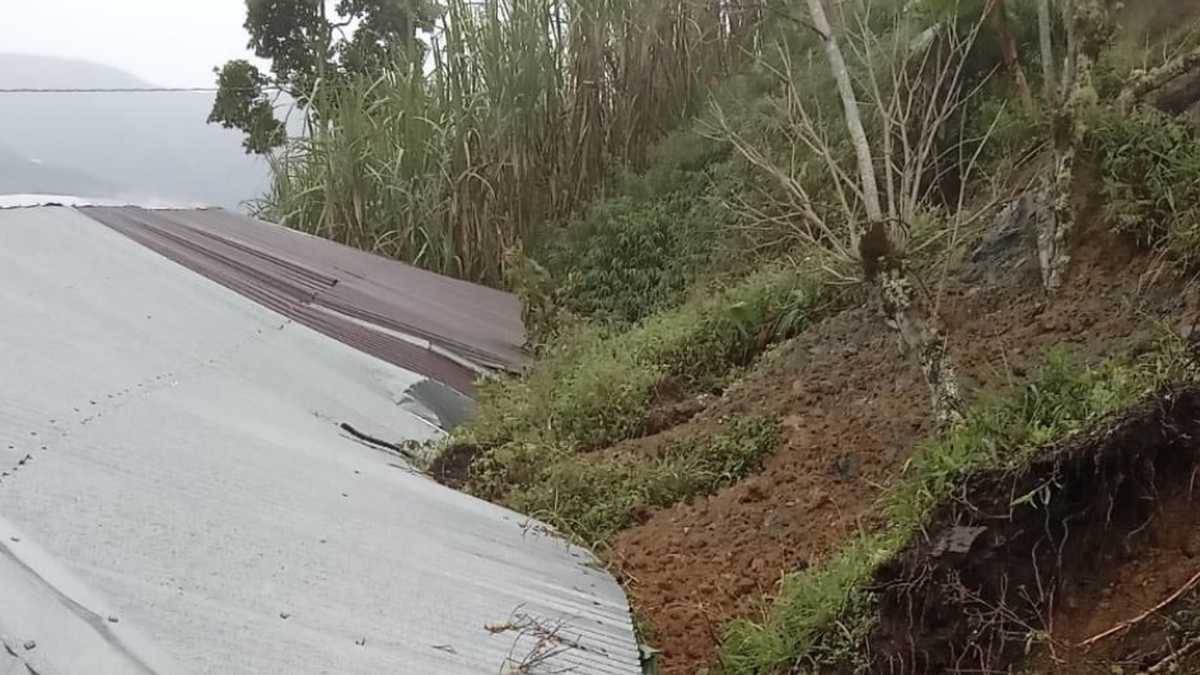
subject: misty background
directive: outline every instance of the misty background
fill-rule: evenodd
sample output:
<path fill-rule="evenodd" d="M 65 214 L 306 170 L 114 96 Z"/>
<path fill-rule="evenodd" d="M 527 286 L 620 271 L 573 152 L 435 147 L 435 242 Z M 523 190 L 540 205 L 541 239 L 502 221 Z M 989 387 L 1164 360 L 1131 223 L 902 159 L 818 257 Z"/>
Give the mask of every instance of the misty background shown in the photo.
<path fill-rule="evenodd" d="M 132 203 L 223 206 L 232 209 L 263 194 L 269 181 L 269 168 L 264 160 L 244 154 L 240 133 L 205 123 L 215 94 L 167 92 L 159 93 L 0 93 L 0 194 L 29 193 L 116 199 Z M 0 89 L 29 88 L 135 88 L 157 86 L 119 69 L 96 63 L 46 56 L 0 53 Z"/>
<path fill-rule="evenodd" d="M 206 124 L 214 93 L 168 93 L 26 94 L 0 93 L 0 195 L 26 193 L 65 195 L 143 203 L 235 207 L 264 193 L 269 182 L 267 162 L 244 154 L 239 133 Z M 232 58 L 253 58 L 246 49 L 245 0 L 41 0 L 22 5 L 19 21 L 8 24 L 0 51 L 0 89 L 56 88 L 214 87 L 213 68 Z"/>

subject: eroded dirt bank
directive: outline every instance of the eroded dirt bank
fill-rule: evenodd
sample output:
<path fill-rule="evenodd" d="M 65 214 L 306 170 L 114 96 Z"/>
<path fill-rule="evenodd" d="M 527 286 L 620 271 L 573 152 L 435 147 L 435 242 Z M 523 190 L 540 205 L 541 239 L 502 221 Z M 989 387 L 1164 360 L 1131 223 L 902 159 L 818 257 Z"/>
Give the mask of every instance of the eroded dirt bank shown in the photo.
<path fill-rule="evenodd" d="M 666 675 L 691 675 L 714 665 L 721 626 L 732 618 L 760 618 L 782 575 L 819 563 L 859 532 L 880 526 L 879 497 L 900 475 L 916 444 L 929 433 L 927 391 L 916 366 L 899 353 L 892 333 L 865 309 L 853 309 L 824 321 L 771 356 L 708 409 L 685 424 L 658 435 L 632 441 L 602 452 L 653 452 L 677 438 L 703 434 L 725 414 L 748 411 L 774 415 L 783 421 L 784 439 L 763 472 L 710 497 L 659 512 L 618 537 L 609 556 L 638 607 L 653 626 Z M 1048 348 L 1065 345 L 1087 357 L 1097 358 L 1148 348 L 1165 327 L 1176 328 L 1194 314 L 1195 302 L 1180 280 L 1164 270 L 1162 264 L 1106 229 L 1092 213 L 1091 225 L 1081 229 L 1072 276 L 1056 300 L 1048 304 L 1041 289 L 1031 240 L 1022 231 L 989 233 L 949 285 L 944 305 L 953 354 L 971 390 L 1020 382 Z"/>

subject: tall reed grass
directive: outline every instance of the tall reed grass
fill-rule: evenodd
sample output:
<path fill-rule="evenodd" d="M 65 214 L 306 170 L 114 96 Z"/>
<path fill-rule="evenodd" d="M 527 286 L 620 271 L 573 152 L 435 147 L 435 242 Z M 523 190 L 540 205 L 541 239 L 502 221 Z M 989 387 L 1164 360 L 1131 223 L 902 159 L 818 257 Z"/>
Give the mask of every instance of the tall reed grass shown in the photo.
<path fill-rule="evenodd" d="M 704 102 L 707 85 L 755 53 L 767 24 L 764 0 L 741 3 L 714 0 L 447 0 L 424 68 L 397 67 L 315 93 L 308 135 L 294 141 L 274 159 L 274 183 L 259 207 L 266 216 L 283 224 L 459 277 L 495 285 L 502 285 L 505 253 L 520 242 L 545 236 L 610 183 L 620 166 L 642 166 L 648 145 L 689 118 Z"/>

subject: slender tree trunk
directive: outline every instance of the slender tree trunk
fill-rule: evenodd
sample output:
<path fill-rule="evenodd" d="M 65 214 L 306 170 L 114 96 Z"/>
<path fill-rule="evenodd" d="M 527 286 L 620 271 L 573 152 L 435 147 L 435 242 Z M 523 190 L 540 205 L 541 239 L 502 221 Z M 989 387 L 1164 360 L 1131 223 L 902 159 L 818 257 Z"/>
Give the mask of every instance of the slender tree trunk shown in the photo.
<path fill-rule="evenodd" d="M 927 294 L 918 294 L 912 283 L 912 279 L 904 264 L 903 256 L 893 248 L 892 240 L 885 224 L 877 222 L 864 233 L 860 247 L 866 279 L 876 286 L 884 315 L 890 326 L 897 331 L 906 352 L 915 352 L 930 393 L 933 414 L 939 425 L 955 425 L 963 421 L 964 406 L 956 372 L 947 349 L 947 343 L 937 315 Z"/>
<path fill-rule="evenodd" d="M 828 20 L 821 0 L 807 0 L 814 28 L 821 35 L 842 102 L 847 126 L 855 150 L 863 193 L 864 205 L 869 223 L 883 222 L 884 217 L 881 205 L 872 152 L 862 122 L 857 100 L 843 55 Z"/>
<path fill-rule="evenodd" d="M 1060 84 L 1060 95 L 1065 99 L 1071 88 L 1071 83 L 1076 71 L 1078 56 L 1078 43 L 1074 18 L 1075 14 L 1075 0 L 1060 0 L 1060 12 L 1062 16 L 1062 20 L 1066 28 L 1067 40 L 1067 51 L 1064 70 Z"/>
<path fill-rule="evenodd" d="M 946 342 L 939 329 L 937 318 L 926 298 L 918 298 L 903 262 L 903 252 L 895 249 L 894 223 L 886 222 L 880 200 L 872 150 L 864 129 L 858 103 L 844 58 L 826 14 L 821 0 L 807 0 L 814 28 L 821 34 L 827 55 L 842 101 L 847 127 L 856 153 L 867 220 L 860 234 L 858 243 L 866 281 L 876 284 L 884 314 L 891 326 L 896 329 L 905 348 L 916 353 L 929 388 L 935 418 L 942 424 L 956 424 L 962 421 L 962 401 L 956 374 L 946 349 Z"/>
<path fill-rule="evenodd" d="M 1052 25 L 1050 0 L 1038 0 L 1038 15 L 1040 48 L 1043 76 L 1044 96 L 1049 105 L 1054 105 L 1057 90 L 1052 35 Z"/>
<path fill-rule="evenodd" d="M 1067 3 L 1065 19 L 1068 31 L 1068 68 L 1063 77 L 1063 97 L 1053 122 L 1053 138 L 1055 155 L 1054 188 L 1054 220 L 1038 235 L 1039 259 L 1042 264 L 1043 280 L 1046 290 L 1052 294 L 1061 287 L 1070 264 L 1070 242 L 1075 226 L 1075 216 L 1072 198 L 1078 152 L 1086 134 L 1085 117 L 1087 111 L 1099 102 L 1092 74 L 1101 50 L 1111 39 L 1112 26 L 1105 0 L 1075 0 Z"/>
<path fill-rule="evenodd" d="M 1035 106 L 1034 99 L 1023 67 L 1021 63 L 1015 37 L 1012 32 L 1007 10 L 1007 4 L 1005 0 L 992 0 L 989 4 L 991 18 L 1000 43 L 1003 62 L 1011 77 L 1020 99 L 1027 109 L 1032 111 Z"/>

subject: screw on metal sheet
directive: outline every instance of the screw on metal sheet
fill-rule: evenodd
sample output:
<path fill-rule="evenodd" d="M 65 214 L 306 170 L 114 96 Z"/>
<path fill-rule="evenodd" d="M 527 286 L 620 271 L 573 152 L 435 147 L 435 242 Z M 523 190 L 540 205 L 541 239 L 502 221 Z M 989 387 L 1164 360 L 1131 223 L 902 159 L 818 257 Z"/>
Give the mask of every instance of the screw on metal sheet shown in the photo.
<path fill-rule="evenodd" d="M 358 646 L 365 646 L 366 642 L 366 640 L 365 636 L 359 640 L 356 640 L 355 643 Z"/>
<path fill-rule="evenodd" d="M 119 619 L 115 616 L 108 616 L 107 618 L 107 622 L 115 624 L 119 622 Z"/>
<path fill-rule="evenodd" d="M 36 648 L 37 644 L 34 640 L 28 640 L 23 645 L 24 649 L 28 651 Z"/>
<path fill-rule="evenodd" d="M 22 540 L 18 537 L 17 537 L 13 536 L 15 537 L 10 537 L 10 540 L 15 543 L 18 543 Z"/>
<path fill-rule="evenodd" d="M 290 618 L 291 614 L 287 612 L 280 612 L 279 616 L 280 616 L 281 619 L 286 620 Z"/>

